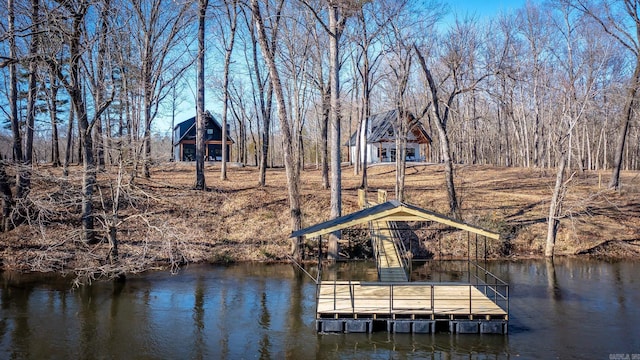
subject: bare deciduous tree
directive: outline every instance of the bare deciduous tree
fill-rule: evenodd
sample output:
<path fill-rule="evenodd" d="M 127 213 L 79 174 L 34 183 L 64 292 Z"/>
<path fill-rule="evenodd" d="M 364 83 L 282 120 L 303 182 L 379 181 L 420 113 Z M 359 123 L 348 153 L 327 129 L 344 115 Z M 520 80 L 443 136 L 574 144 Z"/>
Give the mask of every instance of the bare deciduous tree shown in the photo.
<path fill-rule="evenodd" d="M 239 5 L 237 0 L 226 0 L 224 3 L 225 20 L 228 21 L 229 27 L 227 38 L 223 41 L 225 53 L 223 84 L 223 99 L 222 122 L 222 154 L 221 171 L 220 176 L 221 180 L 227 180 L 227 157 L 228 157 L 226 144 L 227 140 L 227 120 L 229 101 L 230 96 L 229 89 L 229 75 L 231 62 L 231 58 L 233 51 L 236 33 L 238 10 Z M 220 28 L 224 28 L 222 24 Z"/>
<path fill-rule="evenodd" d="M 358 4 L 352 4 L 348 1 L 328 0 L 325 5 L 328 15 L 328 24 L 323 20 L 313 6 L 306 1 L 302 2 L 308 7 L 324 29 L 329 37 L 329 63 L 330 105 L 329 133 L 330 143 L 330 218 L 336 218 L 342 215 L 341 161 L 341 118 L 340 95 L 340 61 L 339 42 L 343 32 L 347 18 L 344 13 L 352 10 L 352 5 L 358 6 Z M 330 260 L 337 260 L 339 256 L 339 247 L 340 231 L 332 233 L 329 237 L 329 242 L 327 256 Z"/>
<path fill-rule="evenodd" d="M 16 41 L 15 16 L 15 0 L 8 0 L 7 6 L 8 12 L 8 26 L 9 54 L 9 58 L 7 62 L 9 70 L 9 104 L 10 112 L 9 114 L 13 136 L 13 159 L 21 164 L 23 162 L 22 137 L 18 115 L 18 76 L 17 71 L 18 61 L 18 57 Z M 23 170 L 21 167 L 17 173 L 17 187 L 16 196 L 20 198 L 24 197 L 27 191 L 26 187 L 26 178 Z"/>
<path fill-rule="evenodd" d="M 176 53 L 188 34 L 187 25 L 191 19 L 189 11 L 191 4 L 187 2 L 176 2 L 164 0 L 131 0 L 133 21 L 130 28 L 135 40 L 133 44 L 137 49 L 140 63 L 135 70 L 139 75 L 142 97 L 143 132 L 142 155 L 143 159 L 144 177 L 150 177 L 151 135 L 151 129 L 153 122 L 157 116 L 161 101 L 168 96 L 172 88 L 172 84 L 179 79 L 192 63 L 191 61 L 185 61 Z"/>
<path fill-rule="evenodd" d="M 442 83 L 436 82 L 430 67 L 417 45 L 414 45 L 420 64 L 425 76 L 430 95 L 431 115 L 435 122 L 438 133 L 441 153 L 445 168 L 445 179 L 449 203 L 449 213 L 456 218 L 461 217 L 454 181 L 454 168 L 448 131 L 448 127 L 454 101 L 458 95 L 472 91 L 489 74 L 474 74 L 474 69 L 471 63 L 476 56 L 477 32 L 476 27 L 471 23 L 458 23 L 446 36 L 444 51 L 440 59 L 444 71 Z"/>
<path fill-rule="evenodd" d="M 84 242 L 94 242 L 94 219 L 93 196 L 96 179 L 96 166 L 91 133 L 94 125 L 113 100 L 114 92 L 113 88 L 110 96 L 105 97 L 102 102 L 95 104 L 93 115 L 90 120 L 88 113 L 82 85 L 83 81 L 81 73 L 81 59 L 83 52 L 87 50 L 84 36 L 85 22 L 87 13 L 92 3 L 83 0 L 77 3 L 59 2 L 62 7 L 66 12 L 65 17 L 71 21 L 70 31 L 66 33 L 65 41 L 68 48 L 69 57 L 67 66 L 68 72 L 68 78 L 63 72 L 60 64 L 54 64 L 54 68 L 58 77 L 68 92 L 78 120 L 80 140 L 82 144 L 83 168 L 82 199 L 82 212 L 81 216 L 83 229 L 82 236 Z M 55 62 L 55 59 L 48 59 L 49 62 Z"/>
<path fill-rule="evenodd" d="M 294 153 L 295 143 L 291 131 L 291 125 L 288 118 L 285 97 L 279 72 L 276 63 L 274 50 L 269 44 L 274 42 L 273 38 L 269 41 L 260 8 L 257 0 L 251 0 L 251 7 L 256 30 L 264 60 L 267 65 L 276 100 L 280 125 L 283 136 L 284 148 L 285 169 L 287 177 L 287 182 L 292 231 L 300 230 L 302 223 L 302 217 L 299 188 L 300 178 L 300 168 L 299 157 Z M 296 259 L 301 259 L 301 239 L 292 239 L 292 256 Z M 272 38 L 275 35 L 271 33 Z"/>
<path fill-rule="evenodd" d="M 262 187 L 266 186 L 266 170 L 268 166 L 272 110 L 273 100 L 273 85 L 269 78 L 269 71 L 263 74 L 261 65 L 259 59 L 258 41 L 255 24 L 252 20 L 252 15 L 248 16 L 243 12 L 249 31 L 251 46 L 252 74 L 251 78 L 254 91 L 254 105 L 257 113 L 262 123 L 260 134 L 261 142 L 258 167 L 259 166 L 258 185 Z M 271 30 L 271 38 L 270 47 L 272 52 L 276 51 L 282 9 L 284 5 L 284 0 L 279 0 L 276 4 L 276 8 L 273 16 L 263 19 Z M 255 90 L 257 84 L 257 94 Z M 268 1 L 265 5 L 269 5 Z"/>
<path fill-rule="evenodd" d="M 600 0 L 596 1 L 586 0 L 574 0 L 571 4 L 601 25 L 604 31 L 634 55 L 634 70 L 627 86 L 627 90 L 624 102 L 624 108 L 621 114 L 614 164 L 609 187 L 616 190 L 620 189 L 620 174 L 623 164 L 623 157 L 631 120 L 634 114 L 634 109 L 637 105 L 640 86 L 640 0 Z"/>
<path fill-rule="evenodd" d="M 197 70 L 197 94 L 196 107 L 197 111 L 196 122 L 196 176 L 195 189 L 200 190 L 206 190 L 204 168 L 205 142 L 204 144 L 206 126 L 205 119 L 205 84 L 204 86 L 205 76 L 204 72 L 205 66 L 205 27 L 206 15 L 208 4 L 208 0 L 198 0 L 198 47 Z"/>

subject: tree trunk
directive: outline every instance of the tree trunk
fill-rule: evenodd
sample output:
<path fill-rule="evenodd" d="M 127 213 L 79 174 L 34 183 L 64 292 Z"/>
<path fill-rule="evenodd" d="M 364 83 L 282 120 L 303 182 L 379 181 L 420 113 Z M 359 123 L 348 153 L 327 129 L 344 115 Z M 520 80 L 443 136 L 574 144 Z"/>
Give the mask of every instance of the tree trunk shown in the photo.
<path fill-rule="evenodd" d="M 8 176 L 7 175 L 5 169 L 5 164 L 4 160 L 0 157 L 0 195 L 2 199 L 2 215 L 0 225 L 0 232 L 5 232 L 11 230 L 11 215 L 13 198 Z"/>
<path fill-rule="evenodd" d="M 450 215 L 457 219 L 460 219 L 460 215 L 454 181 L 454 175 L 453 162 L 451 156 L 449 139 L 445 128 L 436 120 L 436 125 L 438 132 L 439 140 L 441 148 L 441 152 L 445 168 L 445 179 L 449 203 Z"/>
<path fill-rule="evenodd" d="M 205 112 L 204 105 L 205 101 L 204 72 L 205 50 L 205 22 L 206 12 L 208 4 L 208 0 L 199 0 L 198 33 L 198 41 L 199 49 L 197 63 L 197 102 L 196 106 L 197 110 L 196 129 L 196 177 L 195 190 L 205 190 L 206 188 L 204 169 L 204 165 L 205 145 L 204 141 L 205 137 Z"/>
<path fill-rule="evenodd" d="M 18 163 L 23 163 L 22 138 L 20 124 L 18 117 L 18 104 L 17 67 L 18 61 L 12 61 L 9 65 L 9 101 L 11 125 L 13 136 L 13 160 Z M 9 22 L 8 26 L 9 46 L 9 57 L 12 59 L 17 59 L 17 53 L 15 27 L 15 13 L 13 0 L 8 0 L 8 16 Z M 17 188 L 16 195 L 19 199 L 26 195 L 24 170 L 20 167 L 16 171 L 17 180 L 16 183 Z"/>
<path fill-rule="evenodd" d="M 68 10 L 73 21 L 69 34 L 69 61 L 68 72 L 69 80 L 64 82 L 79 123 L 79 138 L 82 149 L 83 167 L 81 215 L 82 229 L 81 239 L 87 243 L 92 243 L 94 239 L 93 193 L 96 182 L 96 171 L 91 133 L 93 124 L 110 103 L 110 101 L 104 104 L 95 104 L 95 112 L 93 122 L 89 123 L 80 74 L 81 42 L 85 21 L 85 16 L 90 5 L 86 2 L 81 2 L 75 7 L 69 4 L 62 4 Z M 65 80 L 65 75 L 59 67 L 55 73 L 60 80 Z"/>
<path fill-rule="evenodd" d="M 268 166 L 269 152 L 269 145 L 271 121 L 271 112 L 273 96 L 273 86 L 270 84 L 267 85 L 266 96 L 265 93 L 265 84 L 262 78 L 258 58 L 257 40 L 255 36 L 255 28 L 251 25 L 251 33 L 253 62 L 256 79 L 258 85 L 260 110 L 263 124 L 262 131 L 260 135 L 261 139 L 261 148 L 258 166 L 259 166 L 259 174 L 258 185 L 262 187 L 266 186 L 266 170 Z M 275 42 L 272 42 L 272 51 L 275 51 Z M 256 145 L 256 152 L 258 151 L 257 144 Z M 276 23 L 280 18 L 276 18 Z"/>
<path fill-rule="evenodd" d="M 17 76 L 17 61 L 13 61 L 8 65 L 9 69 L 9 102 L 11 127 L 13 135 L 13 161 L 21 162 L 23 158 L 22 151 L 22 140 L 18 115 L 18 106 L 17 101 L 18 97 Z M 15 32 L 15 23 L 14 0 L 8 0 L 8 17 L 9 57 L 12 59 L 17 59 L 17 52 Z M 20 187 L 21 182 L 18 180 L 18 194 L 22 193 Z"/>
<path fill-rule="evenodd" d="M 224 74 L 223 79 L 223 87 L 224 95 L 222 117 L 222 138 L 221 136 L 222 144 L 221 143 L 222 150 L 222 158 L 220 178 L 222 181 L 227 180 L 227 130 L 227 126 L 228 122 L 227 117 L 229 97 L 229 72 L 232 54 L 234 45 L 237 19 L 237 8 L 238 4 L 233 0 L 233 9 L 229 9 L 228 3 L 226 1 L 228 19 L 230 23 L 230 27 L 229 42 L 226 46 L 225 53 Z M 241 146 L 244 139 L 239 139 Z M 242 149 L 238 151 L 241 153 Z"/>
<path fill-rule="evenodd" d="M 93 143 L 91 133 L 91 129 L 88 119 L 84 102 L 79 92 L 70 95 L 74 104 L 76 113 L 78 114 L 79 129 L 80 137 L 82 141 L 83 165 L 82 194 L 82 225 L 83 231 L 82 240 L 87 243 L 92 243 L 94 239 L 93 193 L 96 182 L 96 168 L 93 150 Z"/>
<path fill-rule="evenodd" d="M 368 124 L 371 113 L 370 94 L 371 92 L 369 80 L 369 69 L 368 46 L 365 49 L 363 61 L 364 61 L 362 74 L 363 98 L 363 119 L 360 131 L 360 151 L 362 154 L 362 163 L 361 167 L 362 169 L 361 188 L 366 190 L 368 186 L 367 181 L 368 146 Z"/>
<path fill-rule="evenodd" d="M 110 264 L 114 265 L 118 263 L 118 258 L 119 256 L 118 251 L 117 228 L 114 224 L 116 224 L 118 220 L 117 215 L 113 215 L 111 220 L 111 224 L 108 228 L 109 234 L 109 244 L 110 248 L 109 255 Z"/>
<path fill-rule="evenodd" d="M 402 79 L 401 84 L 400 95 L 400 99 L 397 105 L 398 109 L 397 117 L 396 136 L 396 185 L 395 189 L 396 195 L 396 199 L 400 202 L 404 202 L 405 198 L 404 194 L 405 188 L 406 160 L 406 153 L 407 137 L 410 124 L 414 123 L 413 115 L 404 110 L 404 106 L 402 104 L 408 77 L 408 71 L 406 77 Z"/>
<path fill-rule="evenodd" d="M 321 138 L 320 145 L 321 165 L 322 187 L 324 190 L 329 189 L 330 186 L 329 181 L 329 167 L 328 144 L 328 128 L 330 113 L 330 94 L 326 90 L 322 96 L 322 118 L 320 122 L 320 128 Z"/>
<path fill-rule="evenodd" d="M 105 95 L 105 89 L 104 85 L 105 77 L 105 69 L 107 65 L 105 58 L 105 56 L 107 49 L 107 34 L 109 29 L 107 24 L 110 7 L 110 0 L 106 0 L 103 4 L 103 7 L 100 14 L 100 31 L 98 43 L 96 76 L 94 89 L 95 93 L 94 98 L 96 103 L 100 104 L 104 101 Z M 95 148 L 97 170 L 104 170 L 105 166 L 105 151 L 103 135 L 102 115 L 98 115 L 95 119 L 94 127 L 93 131 L 95 138 L 93 139 Z"/>
<path fill-rule="evenodd" d="M 72 155 L 73 151 L 73 127 L 75 114 L 73 106 L 69 106 L 69 111 L 68 124 L 65 151 L 65 155 L 63 165 L 63 176 L 68 177 L 68 167 L 71 160 Z"/>
<path fill-rule="evenodd" d="M 431 110 L 437 127 L 441 152 L 445 167 L 445 179 L 449 203 L 450 215 L 457 219 L 461 218 L 455 189 L 453 164 L 451 156 L 450 145 L 446 128 L 449 115 L 449 110 L 454 98 L 457 93 L 455 91 L 450 94 L 444 109 L 441 114 L 440 105 L 440 100 L 437 86 L 428 67 L 424 58 L 416 46 L 414 48 L 426 77 L 432 100 Z"/>
<path fill-rule="evenodd" d="M 610 189 L 620 190 L 620 173 L 623 163 L 623 156 L 630 122 L 633 116 L 634 110 L 636 106 L 636 100 L 638 89 L 640 86 L 640 56 L 636 61 L 635 68 L 631 84 L 630 84 L 625 101 L 625 105 L 623 113 L 623 118 L 619 130 L 615 155 L 614 166 L 609 186 Z"/>
<path fill-rule="evenodd" d="M 548 229 L 545 250 L 545 257 L 550 258 L 554 257 L 554 249 L 558 230 L 560 221 L 559 218 L 561 211 L 562 201 L 564 190 L 564 177 L 567 160 L 567 154 L 565 149 L 561 155 L 559 160 L 560 162 L 558 166 L 555 185 L 549 209 L 548 224 Z"/>
<path fill-rule="evenodd" d="M 291 128 L 289 123 L 282 84 L 275 61 L 275 54 L 272 47 L 270 48 L 267 41 L 267 37 L 259 7 L 258 0 L 251 0 L 252 15 L 254 19 L 263 56 L 269 70 L 270 79 L 273 89 L 275 95 L 281 130 L 283 135 L 285 168 L 287 178 L 288 192 L 291 220 L 291 225 L 292 231 L 300 230 L 302 223 L 302 218 L 300 196 L 299 192 L 300 174 L 299 157 L 293 153 L 294 143 L 291 132 Z M 300 260 L 302 256 L 302 238 L 292 239 L 291 248 L 292 257 L 297 260 Z"/>
<path fill-rule="evenodd" d="M 341 136 L 339 96 L 340 94 L 339 71 L 339 50 L 338 46 L 340 36 L 338 26 L 338 7 L 330 3 L 329 8 L 330 63 L 330 91 L 331 95 L 330 102 L 331 110 L 330 127 L 331 149 L 330 147 L 331 165 L 330 190 L 331 194 L 330 209 L 330 218 L 334 219 L 341 216 L 341 167 L 340 140 Z M 328 241 L 328 250 L 327 255 L 329 260 L 336 261 L 339 257 L 339 240 L 342 234 L 338 231 L 331 234 Z"/>
<path fill-rule="evenodd" d="M 266 171 L 268 164 L 269 157 L 269 153 L 271 118 L 271 106 L 273 94 L 273 86 L 269 84 L 266 97 L 266 103 L 263 107 L 262 115 L 263 121 L 263 125 L 261 137 L 262 139 L 262 143 L 259 166 L 259 185 L 263 187 L 266 185 Z"/>
<path fill-rule="evenodd" d="M 96 160 L 97 169 L 101 171 L 104 170 L 106 162 L 105 161 L 104 133 L 103 129 L 102 116 L 97 119 L 97 120 L 94 126 L 94 132 L 93 130 L 94 138 L 93 140 L 95 145 Z"/>
<path fill-rule="evenodd" d="M 145 68 L 150 65 L 151 60 L 145 60 L 145 64 L 143 72 L 145 77 L 143 90 L 144 94 L 143 105 L 144 109 L 143 114 L 144 133 L 143 134 L 143 151 L 142 155 L 143 169 L 143 176 L 146 178 L 150 178 L 151 146 L 151 114 L 152 90 L 150 69 Z"/>
<path fill-rule="evenodd" d="M 33 161 L 33 143 L 34 139 L 36 110 L 37 92 L 37 81 L 38 65 L 35 59 L 29 60 L 29 78 L 27 112 L 26 145 L 23 162 L 27 167 L 23 169 L 24 173 L 24 183 L 23 190 L 25 194 L 29 192 L 31 181 L 31 168 Z M 38 34 L 39 24 L 39 0 L 31 0 L 32 9 L 31 20 L 34 25 L 31 37 L 31 41 L 29 53 L 33 58 L 37 54 L 39 46 L 38 41 L 40 35 Z"/>
<path fill-rule="evenodd" d="M 54 74 L 50 73 L 51 86 L 50 113 L 51 125 L 52 129 L 51 138 L 51 161 L 53 167 L 58 167 L 61 165 L 60 158 L 59 142 L 58 127 L 57 115 L 58 111 L 57 104 L 58 85 Z"/>

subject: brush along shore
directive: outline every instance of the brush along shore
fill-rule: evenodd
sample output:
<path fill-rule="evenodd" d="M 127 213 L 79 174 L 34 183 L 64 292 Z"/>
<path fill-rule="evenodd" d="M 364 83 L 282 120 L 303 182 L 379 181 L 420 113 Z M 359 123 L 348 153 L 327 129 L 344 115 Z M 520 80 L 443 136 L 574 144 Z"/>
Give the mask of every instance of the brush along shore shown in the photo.
<path fill-rule="evenodd" d="M 176 269 L 184 264 L 205 262 L 222 263 L 245 261 L 288 261 L 290 224 L 284 169 L 268 169 L 266 187 L 257 186 L 258 170 L 251 167 L 232 167 L 228 169 L 228 181 L 219 181 L 219 165 L 209 163 L 206 168 L 207 191 L 194 191 L 195 172 L 193 163 L 166 163 L 155 167 L 149 179 L 138 177 L 129 183 L 129 169 L 110 168 L 98 174 L 98 188 L 94 200 L 99 242 L 87 245 L 80 240 L 80 201 L 81 167 L 71 167 L 69 177 L 62 177 L 60 169 L 44 166 L 33 169 L 32 190 L 26 200 L 15 205 L 23 221 L 12 230 L 0 234 L 0 270 L 56 272 L 86 279 L 110 277 L 156 269 Z M 555 169 L 536 169 L 457 165 L 455 179 L 464 221 L 500 233 L 501 241 L 490 241 L 487 255 L 492 258 L 539 257 L 543 255 L 547 227 L 546 220 L 555 174 Z M 556 250 L 559 256 L 583 255 L 613 258 L 640 258 L 640 172 L 622 172 L 622 191 L 615 192 L 604 189 L 609 172 L 584 172 L 575 175 L 566 194 Z M 466 258 L 467 234 L 427 223 L 405 225 L 407 244 L 414 258 Z M 436 164 L 409 164 L 406 173 L 406 202 L 427 209 L 446 214 L 447 206 L 443 166 Z M 303 227 L 327 220 L 329 215 L 330 192 L 321 188 L 321 172 L 314 167 L 302 171 Z M 346 259 L 371 257 L 366 229 L 351 229 L 344 232 L 342 251 Z M 374 196 L 377 189 L 387 190 L 391 200 L 395 181 L 395 167 L 390 164 L 371 166 L 368 171 L 369 196 Z M 361 180 L 353 174 L 353 167 L 343 168 L 343 214 L 357 211 L 357 190 Z M 118 262 L 110 261 L 107 237 L 109 224 L 115 225 L 118 244 Z M 313 258 L 316 244 L 308 242 L 308 256 Z M 121 190 L 118 205 L 113 203 L 117 188 Z"/>

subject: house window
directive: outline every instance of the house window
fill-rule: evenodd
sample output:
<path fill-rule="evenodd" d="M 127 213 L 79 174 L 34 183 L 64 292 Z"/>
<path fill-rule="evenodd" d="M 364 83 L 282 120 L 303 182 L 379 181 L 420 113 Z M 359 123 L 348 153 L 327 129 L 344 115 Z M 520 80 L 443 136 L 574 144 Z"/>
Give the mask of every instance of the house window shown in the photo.
<path fill-rule="evenodd" d="M 381 156 L 380 154 L 381 161 L 385 161 L 385 160 L 387 157 L 387 148 L 383 147 L 382 146 L 381 152 Z"/>
<path fill-rule="evenodd" d="M 416 159 L 416 155 L 415 148 L 406 148 L 406 160 L 411 161 L 415 161 Z"/>
<path fill-rule="evenodd" d="M 183 152 L 182 161 L 192 161 L 196 160 L 196 152 L 195 145 L 191 144 L 186 144 L 184 145 L 183 146 Z"/>
<path fill-rule="evenodd" d="M 207 129 L 207 134 L 209 135 L 213 135 L 213 129 Z"/>
<path fill-rule="evenodd" d="M 389 137 L 393 137 L 394 134 L 393 129 L 394 128 L 390 128 L 387 130 L 387 134 Z"/>

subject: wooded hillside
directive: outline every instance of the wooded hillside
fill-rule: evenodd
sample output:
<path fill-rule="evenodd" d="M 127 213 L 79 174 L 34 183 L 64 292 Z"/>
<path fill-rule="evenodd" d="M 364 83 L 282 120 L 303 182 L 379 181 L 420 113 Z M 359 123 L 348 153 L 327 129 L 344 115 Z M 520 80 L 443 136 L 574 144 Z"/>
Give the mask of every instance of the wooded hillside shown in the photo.
<path fill-rule="evenodd" d="M 402 201 L 417 199 L 411 189 L 411 172 L 406 168 L 408 134 L 415 123 L 420 122 L 433 139 L 426 163 L 443 164 L 438 193 L 446 193 L 446 208 L 440 211 L 465 220 L 465 168 L 512 169 L 544 178 L 556 174 L 535 206 L 547 206 L 547 214 L 535 221 L 546 224 L 545 256 L 554 256 L 556 242 L 574 211 L 565 203 L 583 178 L 593 182 L 593 174 L 605 174 L 600 187 L 579 193 L 588 200 L 601 199 L 601 189 L 612 189 L 622 203 L 634 203 L 625 194 L 635 176 L 620 177 L 621 172 L 640 170 L 640 130 L 637 113 L 640 82 L 640 0 L 573 0 L 533 2 L 489 18 L 452 13 L 445 1 L 270 0 L 243 2 L 235 0 L 172 1 L 168 0 L 8 0 L 0 5 L 0 104 L 2 108 L 0 136 L 0 182 L 3 236 L 42 215 L 40 200 L 50 197 L 48 180 L 65 190 L 57 206 L 76 206 L 64 214 L 75 220 L 73 238 L 88 247 L 106 237 L 110 244 L 109 262 L 118 265 L 118 240 L 126 206 L 142 206 L 154 198 L 124 189 L 141 189 L 167 171 L 166 162 L 173 157 L 171 130 L 178 121 L 196 116 L 195 167 L 188 181 L 186 169 L 180 166 L 181 186 L 189 182 L 206 197 L 232 186 L 225 159 L 219 166 L 219 183 L 204 162 L 205 111 L 210 110 L 235 140 L 230 159 L 259 170 L 246 170 L 244 182 L 268 190 L 270 168 L 284 167 L 288 209 L 285 230 L 297 230 L 309 221 L 304 209 L 309 181 L 321 181 L 319 197 L 329 193 L 328 214 L 317 212 L 316 217 L 338 217 L 350 207 L 343 193 L 355 187 L 372 188 L 365 148 L 370 115 L 396 109 L 391 135 L 395 144 L 392 195 Z M 328 259 L 339 258 L 339 233 L 329 239 Z M 302 239 L 293 239 L 290 252 L 295 258 L 303 255 Z M 356 140 L 354 157 L 344 144 L 353 133 Z M 236 236 L 223 231 L 216 240 Z M 214 198 L 212 207 L 220 207 L 222 199 Z M 607 237 L 593 229 L 594 238 Z M 313 164 L 319 171 L 306 171 Z"/>
<path fill-rule="evenodd" d="M 174 164 L 154 168 L 151 178 L 122 188 L 117 229 L 119 263 L 109 263 L 108 222 L 111 218 L 110 185 L 118 175 L 114 171 L 98 175 L 99 193 L 104 195 L 104 208 L 98 212 L 97 231 L 102 242 L 87 245 L 79 241 L 79 224 L 81 167 L 73 166 L 68 180 L 61 176 L 61 171 L 48 166 L 38 169 L 33 179 L 33 203 L 25 223 L 12 231 L 2 234 L 0 245 L 1 268 L 28 271 L 52 271 L 75 274 L 83 279 L 137 272 L 157 268 L 169 268 L 194 262 L 267 261 L 287 261 L 289 252 L 288 237 L 290 233 L 284 169 L 268 170 L 266 187 L 258 187 L 254 181 L 258 169 L 229 167 L 229 181 L 221 181 L 215 175 L 221 168 L 206 166 L 206 173 L 214 190 L 204 192 L 193 190 L 193 164 Z M 501 233 L 501 242 L 490 244 L 490 257 L 537 257 L 543 254 L 549 193 L 554 180 L 554 172 L 550 170 L 461 165 L 457 170 L 463 220 Z M 557 251 L 560 255 L 590 254 L 597 256 L 620 258 L 640 256 L 640 181 L 638 172 L 623 172 L 623 182 L 635 184 L 618 193 L 599 188 L 599 173 L 588 172 L 575 178 L 565 202 L 567 216 L 560 227 Z M 446 213 L 448 206 L 446 193 L 442 191 L 443 165 L 418 165 L 407 168 L 407 201 L 427 209 Z M 417 257 L 458 258 L 465 256 L 467 236 L 460 232 L 452 232 L 427 224 L 413 224 L 418 239 L 407 245 Z M 301 193 L 304 227 L 328 219 L 329 191 L 322 191 L 320 171 L 310 167 L 303 172 Z M 392 190 L 395 182 L 394 166 L 380 165 L 369 168 L 371 196 L 375 196 L 373 189 Z M 363 256 L 366 252 L 366 229 L 346 233 L 342 242 L 343 256 Z M 357 189 L 360 179 L 345 167 L 343 202 L 346 214 L 357 210 Z M 315 244 L 308 244 L 307 253 L 314 257 Z"/>

